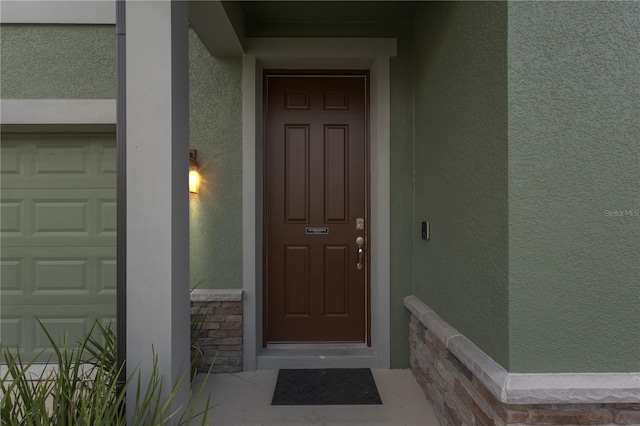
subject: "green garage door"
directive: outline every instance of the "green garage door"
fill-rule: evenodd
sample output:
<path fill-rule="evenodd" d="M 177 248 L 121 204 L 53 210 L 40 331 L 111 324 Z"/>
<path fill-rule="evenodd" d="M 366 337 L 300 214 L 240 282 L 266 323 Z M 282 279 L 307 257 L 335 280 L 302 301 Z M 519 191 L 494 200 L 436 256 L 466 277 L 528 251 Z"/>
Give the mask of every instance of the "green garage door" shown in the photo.
<path fill-rule="evenodd" d="M 114 135 L 87 134 L 3 134 L 1 141 L 1 275 L 0 290 L 1 342 L 3 347 L 19 347 L 26 360 L 49 346 L 46 337 L 37 323 L 36 317 L 56 336 L 68 335 L 70 344 L 86 332 L 96 317 L 105 322 L 115 322 L 116 284 L 116 147 Z"/>

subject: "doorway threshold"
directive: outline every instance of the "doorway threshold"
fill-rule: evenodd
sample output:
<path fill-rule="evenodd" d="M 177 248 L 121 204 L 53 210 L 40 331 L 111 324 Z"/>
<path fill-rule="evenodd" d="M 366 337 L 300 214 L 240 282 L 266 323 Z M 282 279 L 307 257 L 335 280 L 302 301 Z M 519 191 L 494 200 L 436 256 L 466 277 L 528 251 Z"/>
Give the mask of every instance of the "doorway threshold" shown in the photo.
<path fill-rule="evenodd" d="M 377 368 L 377 355 L 374 349 L 362 343 L 332 343 L 330 344 L 270 344 L 259 352 L 257 358 L 257 369 L 307 368 Z"/>

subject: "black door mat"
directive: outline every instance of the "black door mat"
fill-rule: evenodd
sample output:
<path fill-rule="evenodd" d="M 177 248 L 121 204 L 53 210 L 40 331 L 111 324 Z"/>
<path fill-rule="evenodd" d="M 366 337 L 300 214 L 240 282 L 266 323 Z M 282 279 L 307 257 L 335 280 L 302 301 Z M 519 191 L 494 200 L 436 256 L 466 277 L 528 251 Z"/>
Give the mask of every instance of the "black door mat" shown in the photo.
<path fill-rule="evenodd" d="M 382 404 L 371 370 L 367 368 L 349 369 L 283 369 L 279 371 L 272 401 L 272 405 L 361 405 Z"/>

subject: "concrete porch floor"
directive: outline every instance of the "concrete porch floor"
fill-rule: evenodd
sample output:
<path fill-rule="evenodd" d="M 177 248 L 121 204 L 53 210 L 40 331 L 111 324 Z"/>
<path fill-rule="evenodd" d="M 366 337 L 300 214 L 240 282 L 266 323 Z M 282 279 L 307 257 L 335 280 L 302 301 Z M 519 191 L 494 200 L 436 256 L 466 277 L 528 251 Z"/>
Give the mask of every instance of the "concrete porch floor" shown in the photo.
<path fill-rule="evenodd" d="M 213 426 L 228 426 L 322 425 L 331 426 L 345 425 L 354 426 L 360 425 L 391 426 L 435 426 L 439 424 L 431 406 L 410 370 L 371 369 L 383 404 L 379 405 L 302 406 L 270 406 L 277 377 L 277 370 L 261 370 L 210 375 L 206 385 L 205 395 L 210 390 L 212 402 L 216 406 L 213 412 Z M 200 373 L 192 383 L 195 393 L 206 376 Z"/>

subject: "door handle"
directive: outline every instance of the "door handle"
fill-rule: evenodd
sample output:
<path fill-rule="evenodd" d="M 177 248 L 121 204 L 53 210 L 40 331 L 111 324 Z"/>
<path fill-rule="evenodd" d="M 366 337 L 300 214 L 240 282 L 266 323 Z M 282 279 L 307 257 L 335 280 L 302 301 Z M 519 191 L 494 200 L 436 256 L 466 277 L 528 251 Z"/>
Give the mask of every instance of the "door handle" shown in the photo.
<path fill-rule="evenodd" d="M 364 238 L 360 236 L 356 238 L 356 244 L 358 247 L 358 258 L 357 269 L 360 270 L 363 268 L 364 254 Z"/>

